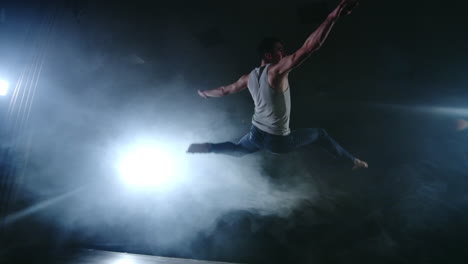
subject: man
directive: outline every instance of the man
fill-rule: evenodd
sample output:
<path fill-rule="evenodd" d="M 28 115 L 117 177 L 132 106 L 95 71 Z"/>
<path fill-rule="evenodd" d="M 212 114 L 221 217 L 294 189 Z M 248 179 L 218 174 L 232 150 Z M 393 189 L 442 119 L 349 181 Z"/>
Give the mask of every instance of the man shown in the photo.
<path fill-rule="evenodd" d="M 255 110 L 252 120 L 252 126 L 250 132 L 237 143 L 232 142 L 191 144 L 186 152 L 193 153 L 221 153 L 239 156 L 265 149 L 273 153 L 285 153 L 312 143 L 322 143 L 327 149 L 338 157 L 346 159 L 353 165 L 353 169 L 369 167 L 367 163 L 356 158 L 350 154 L 331 138 L 323 128 L 310 128 L 291 131 L 289 127 L 290 111 L 290 89 L 288 79 L 289 73 L 304 62 L 310 55 L 321 47 L 335 23 L 340 18 L 350 13 L 357 4 L 357 0 L 344 0 L 329 14 L 327 18 L 307 39 L 301 48 L 289 56 L 285 56 L 282 43 L 276 38 L 267 38 L 263 40 L 258 49 L 261 60 L 261 65 L 232 84 L 209 90 L 198 91 L 199 95 L 204 98 L 213 97 L 219 97 L 242 91 L 248 87 L 255 104 Z"/>

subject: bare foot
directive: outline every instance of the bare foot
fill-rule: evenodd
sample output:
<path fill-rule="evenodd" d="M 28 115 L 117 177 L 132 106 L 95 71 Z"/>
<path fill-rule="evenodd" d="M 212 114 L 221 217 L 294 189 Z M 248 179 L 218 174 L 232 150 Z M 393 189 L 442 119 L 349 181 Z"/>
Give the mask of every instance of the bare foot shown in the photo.
<path fill-rule="evenodd" d="M 363 168 L 368 168 L 368 164 L 367 163 L 356 158 L 354 161 L 354 165 L 352 169 L 355 170 Z"/>
<path fill-rule="evenodd" d="M 198 144 L 200 143 L 193 143 L 195 144 L 191 144 L 187 150 L 187 153 L 207 153 L 211 152 L 211 144 L 209 143 L 204 143 Z"/>

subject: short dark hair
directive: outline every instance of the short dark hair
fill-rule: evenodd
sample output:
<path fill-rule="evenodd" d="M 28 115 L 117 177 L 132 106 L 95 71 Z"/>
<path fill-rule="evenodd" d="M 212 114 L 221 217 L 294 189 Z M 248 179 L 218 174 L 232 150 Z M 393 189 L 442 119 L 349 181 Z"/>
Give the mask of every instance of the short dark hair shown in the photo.
<path fill-rule="evenodd" d="M 273 50 L 275 43 L 282 43 L 282 42 L 279 38 L 275 37 L 265 37 L 260 43 L 257 48 L 257 53 L 260 59 L 264 59 L 264 54 Z"/>

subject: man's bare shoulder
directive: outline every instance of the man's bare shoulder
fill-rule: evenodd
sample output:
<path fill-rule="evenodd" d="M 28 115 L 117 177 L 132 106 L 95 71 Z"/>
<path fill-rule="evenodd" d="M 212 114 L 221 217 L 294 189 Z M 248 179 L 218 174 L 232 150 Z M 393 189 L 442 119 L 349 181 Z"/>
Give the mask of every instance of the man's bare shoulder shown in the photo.
<path fill-rule="evenodd" d="M 278 64 L 271 64 L 268 68 L 268 81 L 270 86 L 274 89 L 280 91 L 284 91 L 288 89 L 289 85 L 288 79 L 289 75 L 289 71 L 288 73 L 281 73 L 278 67 Z"/>
<path fill-rule="evenodd" d="M 282 72 L 280 63 L 275 63 L 277 64 L 270 64 L 270 66 L 268 68 L 268 74 L 269 78 L 278 79 L 287 79 L 289 75 L 289 72 Z"/>
<path fill-rule="evenodd" d="M 274 64 L 270 64 L 268 73 L 270 74 L 276 78 L 277 77 L 282 77 L 280 78 L 286 77 L 286 79 L 289 73 L 292 69 L 288 70 L 289 71 L 284 71 L 284 66 L 290 59 L 291 61 L 291 55 L 290 55 L 283 58 L 278 62 Z"/>

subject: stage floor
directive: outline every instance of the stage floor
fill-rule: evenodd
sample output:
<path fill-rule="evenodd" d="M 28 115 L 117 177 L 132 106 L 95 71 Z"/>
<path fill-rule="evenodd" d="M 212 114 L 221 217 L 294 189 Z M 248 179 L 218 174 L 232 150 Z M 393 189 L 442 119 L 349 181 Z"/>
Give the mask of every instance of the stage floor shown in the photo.
<path fill-rule="evenodd" d="M 25 255 L 19 256 L 14 256 L 13 258 L 3 259 L 0 256 L 0 263 L 37 263 L 70 264 L 214 264 L 218 263 L 231 264 L 235 264 L 235 263 L 208 261 L 188 259 L 174 258 L 145 255 L 116 252 L 88 249 L 77 249 L 79 250 L 65 251 L 62 253 L 49 254 L 45 253 L 46 256 L 28 256 L 28 253 L 22 253 Z"/>

